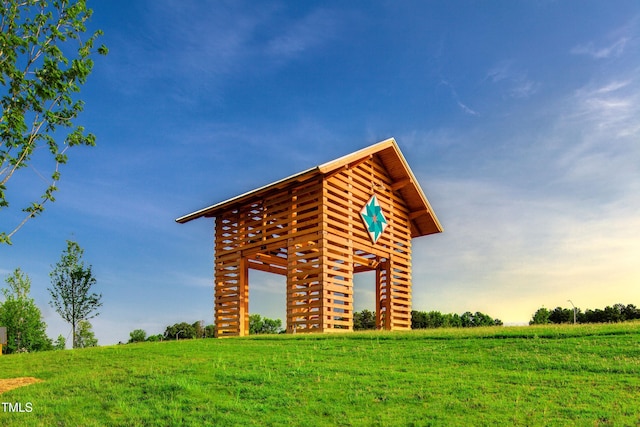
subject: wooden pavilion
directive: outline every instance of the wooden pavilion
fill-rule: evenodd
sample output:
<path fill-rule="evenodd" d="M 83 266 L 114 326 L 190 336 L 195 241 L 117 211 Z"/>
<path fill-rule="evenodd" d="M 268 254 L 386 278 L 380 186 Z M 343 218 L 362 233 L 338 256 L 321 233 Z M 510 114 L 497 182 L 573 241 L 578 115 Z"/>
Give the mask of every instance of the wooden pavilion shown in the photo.
<path fill-rule="evenodd" d="M 287 319 L 286 328 L 288 333 L 345 331 L 353 329 L 353 279 L 355 273 L 376 270 L 376 320 L 378 329 L 403 330 L 411 328 L 411 238 L 442 232 L 442 227 L 395 140 L 391 138 L 342 157 L 176 219 L 180 224 L 202 217 L 215 217 L 215 329 L 217 337 L 249 335 L 249 268 L 286 276 Z"/>

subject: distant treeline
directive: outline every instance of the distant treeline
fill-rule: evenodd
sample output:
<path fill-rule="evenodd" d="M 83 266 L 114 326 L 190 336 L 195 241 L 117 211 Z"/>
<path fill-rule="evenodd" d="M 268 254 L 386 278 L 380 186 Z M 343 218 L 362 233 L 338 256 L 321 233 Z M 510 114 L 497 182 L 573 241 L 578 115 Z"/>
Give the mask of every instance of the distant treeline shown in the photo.
<path fill-rule="evenodd" d="M 504 322 L 479 311 L 474 313 L 468 311 L 460 315 L 453 313 L 443 314 L 437 311 L 420 311 L 412 310 L 411 315 L 411 329 L 428 329 L 449 327 L 458 328 L 489 326 L 502 326 Z M 204 322 L 200 321 L 192 324 L 184 322 L 168 326 L 163 334 L 147 336 L 144 330 L 138 329 L 131 332 L 129 343 L 135 342 L 203 338 L 209 338 L 214 336 L 215 325 L 204 326 Z M 633 304 L 616 304 L 602 309 L 588 309 L 584 312 L 579 308 L 575 308 L 575 323 L 612 323 L 640 319 L 640 310 Z M 543 307 L 535 312 L 529 324 L 562 324 L 574 322 L 574 309 L 557 307 L 551 311 Z M 274 320 L 256 315 L 250 315 L 250 334 L 272 334 L 283 333 L 280 319 Z M 375 312 L 366 309 L 353 314 L 353 330 L 376 330 L 376 317 Z"/>
<path fill-rule="evenodd" d="M 580 308 L 567 308 L 557 307 L 553 310 L 549 310 L 543 307 L 538 309 L 533 315 L 529 323 L 530 325 L 539 324 L 557 324 L 574 323 L 574 314 L 575 316 L 575 323 L 611 323 L 622 322 L 631 320 L 640 319 L 640 310 L 635 305 L 631 304 L 625 305 L 620 303 L 612 306 L 608 306 L 603 309 L 586 309 L 583 313 Z"/>
<path fill-rule="evenodd" d="M 135 330 L 130 333 L 130 338 L 128 342 L 131 343 L 147 341 L 151 342 L 167 340 L 205 338 L 212 338 L 214 335 L 214 326 L 210 325 L 204 326 L 204 321 L 197 321 L 192 324 L 185 322 L 178 323 L 166 327 L 164 334 L 160 334 L 147 336 L 146 330 L 138 329 Z"/>
<path fill-rule="evenodd" d="M 157 341 L 164 341 L 186 339 L 213 338 L 215 333 L 215 325 L 204 325 L 204 321 L 197 321 L 192 324 L 185 322 L 177 323 L 173 325 L 167 326 L 163 334 L 152 335 L 148 336 L 145 330 L 139 329 L 130 332 L 130 338 L 128 343 L 132 343 L 148 341 L 152 342 Z M 271 319 L 254 314 L 250 316 L 250 335 L 261 334 L 277 334 L 283 332 L 280 319 Z"/>
<path fill-rule="evenodd" d="M 427 329 L 447 327 L 463 327 L 502 326 L 503 322 L 499 319 L 493 318 L 487 314 L 480 312 L 473 313 L 468 311 L 460 315 L 453 313 L 443 314 L 437 311 L 432 311 L 426 312 L 413 310 L 412 313 L 412 329 Z"/>
<path fill-rule="evenodd" d="M 495 319 L 488 315 L 480 312 L 466 312 L 460 315 L 456 314 L 443 314 L 437 311 L 431 311 L 427 312 L 414 310 L 412 313 L 412 329 L 427 329 L 449 327 L 468 327 L 491 326 L 500 326 L 504 323 L 499 319 Z M 376 329 L 376 317 L 374 312 L 365 309 L 359 312 L 355 312 L 353 320 L 354 324 L 354 330 L 371 330 Z"/>

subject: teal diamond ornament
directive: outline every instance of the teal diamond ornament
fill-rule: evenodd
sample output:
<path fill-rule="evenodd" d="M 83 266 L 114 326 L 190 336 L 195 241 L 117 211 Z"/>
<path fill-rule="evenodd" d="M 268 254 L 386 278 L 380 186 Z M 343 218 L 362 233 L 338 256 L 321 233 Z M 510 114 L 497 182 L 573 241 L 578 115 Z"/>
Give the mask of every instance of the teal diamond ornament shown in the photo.
<path fill-rule="evenodd" d="M 386 228 L 388 224 L 375 194 L 374 194 L 363 207 L 360 212 L 360 214 L 371 239 L 374 244 L 376 243 Z"/>

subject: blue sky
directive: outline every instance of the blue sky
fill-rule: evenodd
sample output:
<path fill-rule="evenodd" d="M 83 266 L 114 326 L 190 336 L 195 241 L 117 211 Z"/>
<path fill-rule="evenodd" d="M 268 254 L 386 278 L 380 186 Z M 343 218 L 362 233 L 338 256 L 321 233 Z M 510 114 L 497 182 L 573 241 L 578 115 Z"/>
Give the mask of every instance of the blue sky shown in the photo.
<path fill-rule="evenodd" d="M 97 136 L 97 147 L 71 149 L 69 165 L 63 166 L 57 201 L 14 236 L 14 246 L 0 246 L 0 277 L 20 266 L 33 279 L 32 294 L 43 312 L 50 337 L 69 336 L 69 328 L 48 305 L 49 273 L 70 238 L 85 248 L 85 261 L 92 265 L 104 303 L 100 316 L 92 320 L 100 345 L 127 341 L 129 332 L 140 327 L 152 335 L 179 321 L 213 323 L 213 221 L 202 219 L 179 226 L 174 218 L 341 156 L 390 137 L 395 137 L 444 227 L 444 233 L 413 240 L 414 309 L 447 312 L 483 311 L 508 323 L 526 323 L 538 307 L 569 307 L 568 299 L 584 310 L 622 302 L 640 305 L 640 11 L 638 1 L 603 1 L 289 2 L 155 1 L 92 2 L 91 29 L 103 29 L 110 55 L 99 58 L 81 96 L 87 104 L 79 122 Z M 285 320 L 284 277 L 250 272 L 250 312 Z M 42 161 L 11 182 L 9 197 L 28 198 L 49 172 Z M 373 309 L 374 277 L 359 274 L 355 290 L 355 310 Z M 4 210 L 0 219 L 3 230 L 16 212 Z"/>

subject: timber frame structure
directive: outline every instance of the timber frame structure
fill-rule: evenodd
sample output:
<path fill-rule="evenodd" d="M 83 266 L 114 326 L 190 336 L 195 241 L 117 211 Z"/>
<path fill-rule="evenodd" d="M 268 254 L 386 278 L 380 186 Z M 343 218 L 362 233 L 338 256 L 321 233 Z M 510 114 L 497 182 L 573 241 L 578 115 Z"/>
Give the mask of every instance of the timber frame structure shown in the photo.
<path fill-rule="evenodd" d="M 202 217 L 215 217 L 215 337 L 249 335 L 249 268 L 286 276 L 287 333 L 344 331 L 353 329 L 353 279 L 355 273 L 376 270 L 376 320 L 378 329 L 401 330 L 411 329 L 412 274 L 411 238 L 442 232 L 442 227 L 394 139 L 391 138 L 337 159 L 176 219 L 180 224 Z"/>

